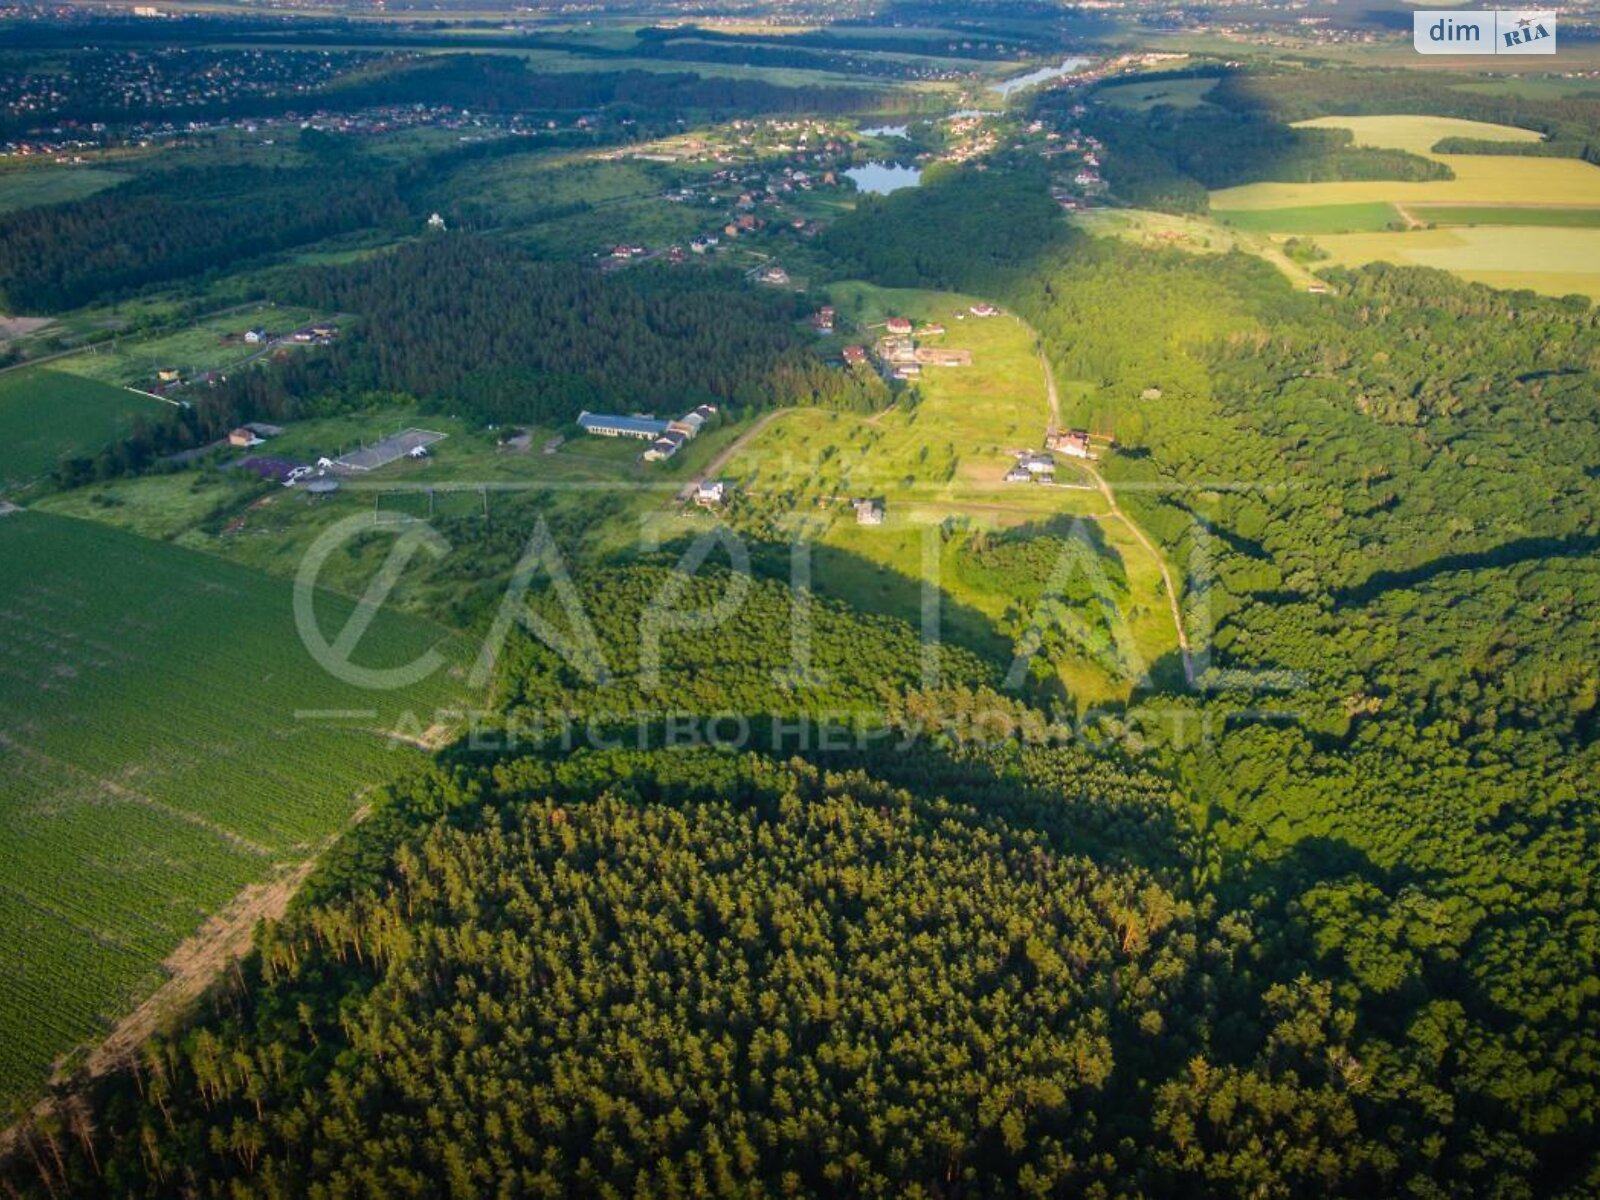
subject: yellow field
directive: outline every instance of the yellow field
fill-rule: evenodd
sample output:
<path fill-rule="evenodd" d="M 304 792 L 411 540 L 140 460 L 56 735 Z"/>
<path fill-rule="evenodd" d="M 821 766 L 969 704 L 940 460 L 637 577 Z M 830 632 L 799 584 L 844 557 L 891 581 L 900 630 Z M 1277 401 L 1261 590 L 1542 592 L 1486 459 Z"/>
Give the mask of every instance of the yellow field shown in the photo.
<path fill-rule="evenodd" d="M 1402 150 L 1428 157 L 1442 157 L 1432 153 L 1432 146 L 1445 137 L 1457 137 L 1496 141 L 1539 141 L 1542 135 L 1535 131 L 1512 126 L 1438 116 L 1388 115 L 1387 116 L 1323 117 L 1297 123 L 1295 127 L 1347 129 L 1355 133 L 1355 145 Z"/>
<path fill-rule="evenodd" d="M 1575 159 L 1479 155 L 1438 155 L 1430 149 L 1442 138 L 1455 136 L 1504 141 L 1537 141 L 1540 135 L 1530 130 L 1443 117 L 1382 116 L 1378 117 L 1327 117 L 1300 123 L 1307 127 L 1351 129 L 1358 145 L 1408 150 L 1450 165 L 1457 178 L 1430 182 L 1374 181 L 1311 183 L 1259 183 L 1212 192 L 1212 209 L 1266 213 L 1307 207 L 1381 202 L 1396 205 L 1400 216 L 1420 227 L 1429 220 L 1426 204 L 1513 208 L 1600 208 L 1600 168 Z M 1331 264 L 1353 266 L 1378 261 L 1441 268 L 1468 280 L 1503 288 L 1525 288 L 1551 295 L 1578 293 L 1600 298 L 1600 230 L 1569 225 L 1565 227 L 1530 225 L 1318 234 L 1314 240 L 1331 254 Z M 1292 214 L 1285 212 L 1283 232 L 1293 232 Z"/>
<path fill-rule="evenodd" d="M 1257 183 L 1212 192 L 1213 208 L 1258 210 L 1307 206 L 1383 202 L 1406 204 L 1541 204 L 1575 206 L 1600 205 L 1600 168 L 1574 159 L 1471 155 L 1434 155 L 1429 148 L 1442 137 L 1457 136 L 1504 140 L 1537 140 L 1540 135 L 1528 130 L 1443 117 L 1386 116 L 1378 117 L 1329 117 L 1301 123 L 1308 127 L 1353 129 L 1358 144 L 1403 149 L 1448 163 L 1457 175 L 1454 180 L 1421 182 L 1373 181 L 1306 183 Z"/>
<path fill-rule="evenodd" d="M 1316 243 L 1330 253 L 1332 264 L 1354 266 L 1377 260 L 1449 270 L 1465 279 L 1502 288 L 1525 288 L 1551 295 L 1581 293 L 1600 300 L 1600 229 L 1564 229 L 1533 227 L 1477 227 L 1319 236 Z"/>

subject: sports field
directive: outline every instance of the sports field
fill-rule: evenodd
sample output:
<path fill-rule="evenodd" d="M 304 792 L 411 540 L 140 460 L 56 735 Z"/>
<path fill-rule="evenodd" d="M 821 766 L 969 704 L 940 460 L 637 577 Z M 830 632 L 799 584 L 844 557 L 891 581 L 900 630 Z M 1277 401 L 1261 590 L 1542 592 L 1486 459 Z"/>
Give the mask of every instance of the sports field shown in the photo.
<path fill-rule="evenodd" d="M 102 382 L 41 368 L 0 372 L 0 493 L 17 489 L 50 472 L 62 457 L 93 454 L 127 430 L 138 413 L 154 418 L 166 411 L 163 403 Z"/>
<path fill-rule="evenodd" d="M 394 776 L 412 752 L 383 735 L 409 710 L 423 729 L 461 698 L 461 684 L 443 668 L 414 686 L 390 693 L 367 690 L 334 678 L 304 648 L 297 634 L 289 584 L 226 562 L 101 525 L 25 511 L 0 518 L 0 789 L 0 1102 L 37 1092 L 57 1057 L 99 1037 L 163 979 L 162 959 L 246 886 L 268 880 L 303 860 L 353 816 L 362 788 Z M 451 662 L 461 655 L 438 625 L 380 610 L 354 657 L 361 665 L 393 667 L 436 647 Z M 351 601 L 320 594 L 318 614 L 331 641 L 354 609 Z"/>

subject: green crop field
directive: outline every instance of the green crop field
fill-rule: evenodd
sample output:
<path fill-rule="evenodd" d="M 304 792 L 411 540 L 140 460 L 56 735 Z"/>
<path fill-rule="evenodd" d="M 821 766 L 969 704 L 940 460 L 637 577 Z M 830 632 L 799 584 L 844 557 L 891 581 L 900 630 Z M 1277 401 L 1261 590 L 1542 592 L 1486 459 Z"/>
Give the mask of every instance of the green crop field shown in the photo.
<path fill-rule="evenodd" d="M 131 176 L 119 172 L 89 167 L 68 168 L 52 164 L 45 166 L 33 166 L 17 169 L 0 170 L 0 213 L 32 206 L 57 203 L 84 197 L 124 181 Z"/>
<path fill-rule="evenodd" d="M 21 487 L 50 472 L 62 457 L 93 453 L 129 429 L 135 414 L 159 415 L 164 407 L 161 402 L 97 381 L 47 369 L 23 369 L 0 373 L 0 493 Z"/>
<path fill-rule="evenodd" d="M 0 776 L 0 1100 L 20 1099 L 39 1089 L 57 1057 L 91 1041 L 161 981 L 164 956 L 239 891 L 303 859 L 352 818 L 361 789 L 394 776 L 412 752 L 382 734 L 412 711 L 423 729 L 462 698 L 462 682 L 448 668 L 403 691 L 374 692 L 335 680 L 304 648 L 297 634 L 289 584 L 213 558 L 97 524 L 23 511 L 0 518 L 0 755 L 7 769 Z M 453 662 L 461 656 L 440 626 L 380 611 L 354 656 L 361 665 L 381 667 L 406 663 L 433 646 Z M 326 593 L 317 602 L 327 638 L 336 636 L 354 605 Z M 348 710 L 348 718 L 296 718 L 306 710 Z"/>
<path fill-rule="evenodd" d="M 1373 203 L 1280 208 L 1263 210 L 1213 210 L 1211 215 L 1216 220 L 1247 232 L 1293 234 L 1321 234 L 1383 230 L 1393 223 L 1403 223 L 1399 214 L 1389 203 Z"/>
<path fill-rule="evenodd" d="M 1587 228 L 1600 227 L 1600 208 L 1563 208 L 1538 205 L 1504 206 L 1410 205 L 1408 210 L 1418 221 L 1440 225 L 1470 225 L 1537 226 L 1551 228 Z"/>

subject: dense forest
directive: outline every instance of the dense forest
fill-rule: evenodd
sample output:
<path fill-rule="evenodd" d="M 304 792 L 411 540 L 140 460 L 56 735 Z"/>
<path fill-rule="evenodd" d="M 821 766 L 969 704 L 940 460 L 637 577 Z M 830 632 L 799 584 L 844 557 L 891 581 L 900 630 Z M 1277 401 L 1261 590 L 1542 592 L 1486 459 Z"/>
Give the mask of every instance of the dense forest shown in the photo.
<path fill-rule="evenodd" d="M 11 312 L 56 312 L 153 284 L 198 275 L 225 265 L 341 233 L 396 222 L 405 213 L 391 180 L 370 169 L 343 168 L 338 187 L 330 188 L 327 169 L 305 168 L 282 170 L 241 166 L 153 173 L 81 200 L 0 214 L 0 307 Z"/>

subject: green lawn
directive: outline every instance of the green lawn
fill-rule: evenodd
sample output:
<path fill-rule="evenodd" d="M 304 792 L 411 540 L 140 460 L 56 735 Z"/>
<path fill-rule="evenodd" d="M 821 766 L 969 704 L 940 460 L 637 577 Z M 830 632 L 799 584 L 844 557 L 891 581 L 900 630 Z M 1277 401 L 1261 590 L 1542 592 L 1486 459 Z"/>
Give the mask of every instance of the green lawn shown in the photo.
<path fill-rule="evenodd" d="M 351 818 L 361 790 L 401 772 L 411 752 L 382 735 L 407 711 L 426 729 L 442 707 L 461 703 L 463 686 L 444 669 L 404 691 L 374 691 L 339 681 L 310 656 L 297 633 L 290 584 L 205 556 L 89 522 L 25 511 L 0 518 L 0 757 L 0 1101 L 37 1093 L 56 1057 L 94 1038 L 161 981 L 160 960 L 241 889 L 305 857 Z M 435 647 L 453 662 L 463 655 L 440 626 L 381 610 L 354 656 L 362 666 L 396 667 Z M 331 641 L 352 611 L 350 602 L 324 593 L 317 598 L 318 618 Z M 365 712 L 340 720 L 296 716 L 305 709 Z"/>
<path fill-rule="evenodd" d="M 104 383 L 48 369 L 22 369 L 0 373 L 0 493 L 20 488 L 49 473 L 63 456 L 93 454 L 127 431 L 137 413 L 153 418 L 163 415 L 167 407 L 161 402 Z"/>

